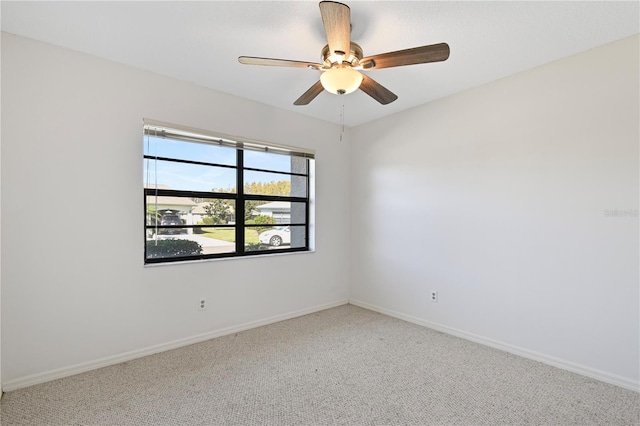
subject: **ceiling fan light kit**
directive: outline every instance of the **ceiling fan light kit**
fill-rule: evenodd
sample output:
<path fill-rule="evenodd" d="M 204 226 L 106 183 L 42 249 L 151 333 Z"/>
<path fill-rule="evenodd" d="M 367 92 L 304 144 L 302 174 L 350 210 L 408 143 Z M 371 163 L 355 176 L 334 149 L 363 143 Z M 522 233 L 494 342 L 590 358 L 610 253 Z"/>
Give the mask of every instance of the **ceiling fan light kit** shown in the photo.
<path fill-rule="evenodd" d="M 352 93 L 360 87 L 363 77 L 359 72 L 348 66 L 340 65 L 324 72 L 321 76 L 320 80 L 325 90 L 331 93 L 341 95 Z"/>
<path fill-rule="evenodd" d="M 341 3 L 330 1 L 322 1 L 319 5 L 328 43 L 321 51 L 322 63 L 313 63 L 280 59 L 240 56 L 239 63 L 251 65 L 278 66 L 314 69 L 322 72 L 321 79 L 295 101 L 293 105 L 307 105 L 323 90 L 340 95 L 348 94 L 360 89 L 383 105 L 389 104 L 397 99 L 396 95 L 368 76 L 359 72 L 392 67 L 444 61 L 449 57 L 449 46 L 445 43 L 424 46 L 381 54 L 363 58 L 363 48 L 350 40 L 351 25 L 349 7 Z"/>

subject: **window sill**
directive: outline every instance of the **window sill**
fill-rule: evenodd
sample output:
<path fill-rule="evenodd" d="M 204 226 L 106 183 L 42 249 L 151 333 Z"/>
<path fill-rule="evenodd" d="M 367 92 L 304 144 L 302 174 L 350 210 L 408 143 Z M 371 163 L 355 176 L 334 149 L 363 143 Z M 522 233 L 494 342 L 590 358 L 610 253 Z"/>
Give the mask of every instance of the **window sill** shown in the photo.
<path fill-rule="evenodd" d="M 214 258 L 191 260 L 177 261 L 153 263 L 146 263 L 143 265 L 145 268 L 150 267 L 152 268 L 162 266 L 167 266 L 191 264 L 200 264 L 208 262 L 214 262 L 236 260 L 244 260 L 268 257 L 274 257 L 296 255 L 302 255 L 315 253 L 316 249 L 311 249 L 307 251 L 280 252 L 272 253 L 266 253 L 247 256 L 234 256 Z"/>

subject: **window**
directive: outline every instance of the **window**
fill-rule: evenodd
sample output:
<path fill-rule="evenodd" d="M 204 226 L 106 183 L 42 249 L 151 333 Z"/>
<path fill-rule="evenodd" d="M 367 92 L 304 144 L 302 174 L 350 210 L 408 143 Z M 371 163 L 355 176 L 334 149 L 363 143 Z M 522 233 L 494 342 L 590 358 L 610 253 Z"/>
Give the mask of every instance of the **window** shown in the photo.
<path fill-rule="evenodd" d="M 309 251 L 310 216 L 314 155 L 311 151 L 231 137 L 144 119 L 144 168 L 145 264 L 228 257 L 248 256 L 279 252 Z"/>

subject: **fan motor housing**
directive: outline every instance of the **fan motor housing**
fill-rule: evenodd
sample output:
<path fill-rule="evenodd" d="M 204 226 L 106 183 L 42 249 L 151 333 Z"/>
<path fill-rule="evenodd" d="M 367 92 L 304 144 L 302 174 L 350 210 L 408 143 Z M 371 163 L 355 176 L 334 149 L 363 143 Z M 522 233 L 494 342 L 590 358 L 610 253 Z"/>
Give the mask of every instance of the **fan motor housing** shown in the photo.
<path fill-rule="evenodd" d="M 351 41 L 350 46 L 350 50 L 349 54 L 344 56 L 343 63 L 347 62 L 353 67 L 357 66 L 363 57 L 363 49 L 357 44 Z M 329 68 L 338 61 L 332 61 L 332 53 L 329 48 L 329 45 L 325 45 L 322 51 L 321 55 L 323 64 L 328 68 Z"/>

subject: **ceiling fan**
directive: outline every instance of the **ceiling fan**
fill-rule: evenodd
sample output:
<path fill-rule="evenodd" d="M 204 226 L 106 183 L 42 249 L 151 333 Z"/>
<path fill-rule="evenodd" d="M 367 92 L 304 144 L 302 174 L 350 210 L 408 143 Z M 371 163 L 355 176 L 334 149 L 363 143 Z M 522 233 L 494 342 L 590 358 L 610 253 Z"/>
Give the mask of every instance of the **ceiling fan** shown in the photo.
<path fill-rule="evenodd" d="M 446 43 L 429 45 L 364 57 L 362 48 L 350 40 L 351 25 L 350 20 L 350 9 L 346 4 L 330 1 L 321 1 L 319 5 L 328 42 L 321 52 L 322 63 L 315 63 L 281 59 L 241 56 L 238 59 L 241 64 L 305 68 L 322 71 L 321 79 L 295 101 L 293 105 L 307 105 L 324 90 L 340 95 L 351 93 L 359 88 L 380 103 L 386 105 L 396 100 L 398 96 L 360 71 L 366 71 L 408 65 L 444 61 L 449 57 L 450 49 Z"/>

